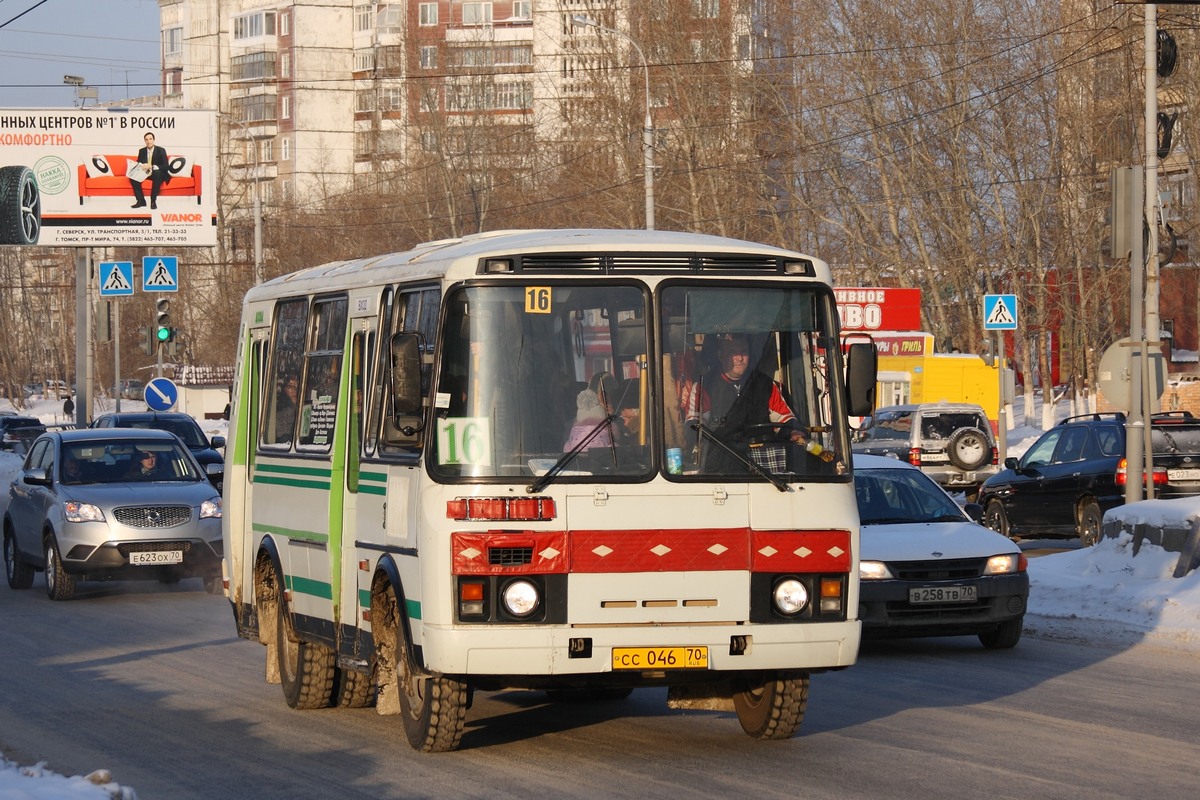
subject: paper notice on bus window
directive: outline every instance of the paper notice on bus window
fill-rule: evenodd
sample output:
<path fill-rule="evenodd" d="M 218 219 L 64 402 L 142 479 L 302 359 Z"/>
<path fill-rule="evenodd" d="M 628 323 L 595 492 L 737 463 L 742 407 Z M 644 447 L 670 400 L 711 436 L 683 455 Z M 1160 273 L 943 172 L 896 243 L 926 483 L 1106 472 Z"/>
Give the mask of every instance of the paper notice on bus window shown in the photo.
<path fill-rule="evenodd" d="M 440 465 L 492 466 L 490 417 L 452 417 L 437 420 L 438 449 L 438 461 Z"/>

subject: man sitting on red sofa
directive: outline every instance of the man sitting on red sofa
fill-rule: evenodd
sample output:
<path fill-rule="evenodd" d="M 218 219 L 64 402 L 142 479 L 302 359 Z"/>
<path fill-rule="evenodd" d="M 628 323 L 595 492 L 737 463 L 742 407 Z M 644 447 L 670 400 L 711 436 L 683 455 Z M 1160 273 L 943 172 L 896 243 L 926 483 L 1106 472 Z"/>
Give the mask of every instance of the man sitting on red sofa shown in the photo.
<path fill-rule="evenodd" d="M 141 164 L 149 166 L 149 178 L 151 182 L 151 193 L 150 206 L 152 210 L 157 208 L 156 202 L 162 186 L 171 180 L 166 150 L 155 146 L 155 137 L 153 133 L 147 132 L 144 137 L 145 147 L 139 149 L 137 161 Z M 139 208 L 147 206 L 141 183 L 145 178 L 137 179 L 129 177 L 136 201 L 131 208 Z"/>

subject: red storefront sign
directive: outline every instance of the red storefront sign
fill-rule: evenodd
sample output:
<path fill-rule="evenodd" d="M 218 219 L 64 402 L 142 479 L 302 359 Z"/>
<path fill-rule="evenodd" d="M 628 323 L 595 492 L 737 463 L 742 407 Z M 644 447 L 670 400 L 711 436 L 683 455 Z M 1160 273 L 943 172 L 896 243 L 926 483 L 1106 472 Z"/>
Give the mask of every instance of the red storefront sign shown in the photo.
<path fill-rule="evenodd" d="M 853 288 L 847 287 L 834 289 L 842 331 L 861 330 L 916 331 L 921 329 L 921 290 L 917 288 L 865 287 Z"/>

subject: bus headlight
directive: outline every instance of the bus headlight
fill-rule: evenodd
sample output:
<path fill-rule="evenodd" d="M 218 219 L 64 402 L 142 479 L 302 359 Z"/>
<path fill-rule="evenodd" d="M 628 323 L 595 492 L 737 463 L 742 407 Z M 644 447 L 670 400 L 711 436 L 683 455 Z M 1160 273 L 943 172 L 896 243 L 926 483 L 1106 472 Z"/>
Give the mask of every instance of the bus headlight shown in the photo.
<path fill-rule="evenodd" d="M 787 578 L 776 583 L 773 593 L 773 599 L 776 609 L 781 613 L 789 616 L 797 614 L 807 606 L 809 599 L 809 592 L 805 585 L 799 580 L 795 578 Z"/>
<path fill-rule="evenodd" d="M 514 580 L 505 586 L 501 595 L 501 600 L 506 611 L 514 617 L 522 618 L 533 614 L 538 608 L 540 604 L 540 597 L 537 587 L 531 582 L 524 580 Z"/>

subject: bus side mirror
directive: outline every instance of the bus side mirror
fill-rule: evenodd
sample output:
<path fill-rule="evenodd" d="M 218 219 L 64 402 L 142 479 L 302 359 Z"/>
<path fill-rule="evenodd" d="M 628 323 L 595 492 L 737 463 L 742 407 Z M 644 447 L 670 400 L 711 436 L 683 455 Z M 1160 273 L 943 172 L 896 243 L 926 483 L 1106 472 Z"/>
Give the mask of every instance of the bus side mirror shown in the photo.
<path fill-rule="evenodd" d="M 407 437 L 423 429 L 421 379 L 422 365 L 423 337 L 418 333 L 401 332 L 392 336 L 390 344 L 391 352 L 391 385 L 393 406 L 393 425 Z"/>
<path fill-rule="evenodd" d="M 877 353 L 873 341 L 850 343 L 846 350 L 846 375 L 847 413 L 851 416 L 870 416 L 874 410 L 877 373 Z"/>

